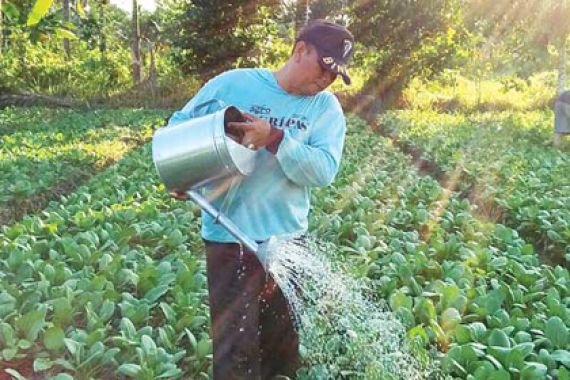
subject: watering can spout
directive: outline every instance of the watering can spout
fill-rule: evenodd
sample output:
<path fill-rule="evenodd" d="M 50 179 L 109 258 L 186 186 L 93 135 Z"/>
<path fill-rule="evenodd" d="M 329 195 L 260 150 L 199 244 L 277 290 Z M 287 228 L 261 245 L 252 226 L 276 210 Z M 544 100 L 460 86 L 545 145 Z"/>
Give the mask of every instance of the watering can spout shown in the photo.
<path fill-rule="evenodd" d="M 271 236 L 269 239 L 264 241 L 258 245 L 258 249 L 255 253 L 259 261 L 267 273 L 269 271 L 269 266 L 273 259 L 273 255 L 276 251 L 276 244 L 278 240 L 275 236 Z"/>
<path fill-rule="evenodd" d="M 255 254 L 266 271 L 267 271 L 271 260 L 271 254 L 274 250 L 275 243 L 278 239 L 273 236 L 267 240 L 259 244 L 244 234 L 232 221 L 219 211 L 203 196 L 196 190 L 187 190 L 187 195 L 207 213 L 223 226 L 242 244 Z"/>

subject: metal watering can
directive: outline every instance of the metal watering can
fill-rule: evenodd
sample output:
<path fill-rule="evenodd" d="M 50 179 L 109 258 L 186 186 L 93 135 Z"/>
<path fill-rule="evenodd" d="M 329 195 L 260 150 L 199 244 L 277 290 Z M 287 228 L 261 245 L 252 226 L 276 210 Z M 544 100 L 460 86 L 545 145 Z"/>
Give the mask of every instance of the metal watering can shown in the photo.
<path fill-rule="evenodd" d="M 204 116 L 195 117 L 174 126 L 159 129 L 155 133 L 152 140 L 152 157 L 159 176 L 169 190 L 184 191 L 202 209 L 228 230 L 238 241 L 254 252 L 266 269 L 269 261 L 269 251 L 266 244 L 259 244 L 245 235 L 231 220 L 218 210 L 203 196 L 199 193 L 198 189 L 222 179 L 239 175 L 247 176 L 253 172 L 258 152 L 248 149 L 239 143 L 242 136 L 232 134 L 227 132 L 227 123 L 234 121 L 245 121 L 239 110 L 233 106 L 226 106 L 223 102 L 213 99 L 196 107 L 192 116 L 196 116 L 197 111 L 211 105 L 217 105 L 219 110 Z"/>

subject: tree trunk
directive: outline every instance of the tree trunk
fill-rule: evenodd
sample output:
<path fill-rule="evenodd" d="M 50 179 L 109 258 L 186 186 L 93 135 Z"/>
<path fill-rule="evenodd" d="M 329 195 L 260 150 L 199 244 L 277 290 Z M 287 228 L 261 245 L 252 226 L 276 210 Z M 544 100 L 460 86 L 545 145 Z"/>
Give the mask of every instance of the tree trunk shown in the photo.
<path fill-rule="evenodd" d="M 106 59 L 106 35 L 105 30 L 106 22 L 105 17 L 106 19 L 106 12 L 107 0 L 100 0 L 99 5 L 99 23 L 100 27 L 99 34 L 100 32 L 99 49 L 102 57 L 102 61 Z"/>
<path fill-rule="evenodd" d="M 139 84 L 141 80 L 140 47 L 140 28 L 138 14 L 138 4 L 137 0 L 133 0 L 132 3 L 132 68 L 132 73 L 134 85 Z"/>
<path fill-rule="evenodd" d="M 567 56 L 566 52 L 568 35 L 566 38 L 562 38 L 559 50 L 559 67 L 558 90 L 558 95 L 565 91 L 566 87 L 567 79 L 566 62 Z"/>
<path fill-rule="evenodd" d="M 151 92 L 152 97 L 154 98 L 155 94 L 155 90 L 157 82 L 157 76 L 155 58 L 155 49 L 154 44 L 151 44 L 150 53 L 150 57 L 149 72 L 148 76 Z"/>
<path fill-rule="evenodd" d="M 78 107 L 83 104 L 78 103 L 73 100 L 69 99 L 43 95 L 30 93 L 24 93 L 22 94 L 12 94 L 0 95 L 0 109 L 10 106 L 29 107 L 39 105 L 44 105 L 62 107 Z"/>
<path fill-rule="evenodd" d="M 15 36 L 12 43 L 15 48 L 17 52 L 18 60 L 19 64 L 18 71 L 18 75 L 24 78 L 25 83 L 29 83 L 30 79 L 29 76 L 30 70 L 27 69 L 27 62 L 26 58 L 27 54 L 27 49 L 26 38 L 19 27 L 14 35 L 13 33 L 14 29 L 11 30 L 11 40 L 13 36 Z"/>
<path fill-rule="evenodd" d="M 296 0 L 295 17 L 295 35 L 297 35 L 300 30 L 308 23 L 310 16 L 310 0 Z"/>
<path fill-rule="evenodd" d="M 377 119 L 378 115 L 394 107 L 400 98 L 404 89 L 415 73 L 414 68 L 409 66 L 397 66 L 386 72 L 378 70 L 364 85 L 358 94 L 349 98 L 345 107 L 371 123 L 375 123 Z"/>
<path fill-rule="evenodd" d="M 149 81 L 153 83 L 156 83 L 157 79 L 156 65 L 155 60 L 155 48 L 154 44 L 151 44 L 150 53 L 149 75 Z"/>
<path fill-rule="evenodd" d="M 2 54 L 4 43 L 3 24 L 3 17 L 2 8 L 3 4 L 2 0 L 0 0 L 0 57 Z"/>
<path fill-rule="evenodd" d="M 64 23 L 66 23 L 70 22 L 70 0 L 62 0 L 63 14 L 63 19 Z M 71 58 L 70 43 L 69 39 L 65 38 L 63 40 L 64 51 L 67 58 Z"/>

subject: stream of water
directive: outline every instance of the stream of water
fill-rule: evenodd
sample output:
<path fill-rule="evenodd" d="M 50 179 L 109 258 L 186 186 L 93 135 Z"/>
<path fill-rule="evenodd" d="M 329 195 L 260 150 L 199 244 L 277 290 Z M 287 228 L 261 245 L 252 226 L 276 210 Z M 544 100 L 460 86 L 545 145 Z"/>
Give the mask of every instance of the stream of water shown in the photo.
<path fill-rule="evenodd" d="M 302 356 L 307 366 L 300 371 L 298 379 L 423 379 L 429 377 L 429 371 L 421 366 L 407 348 L 404 327 L 386 305 L 370 299 L 367 295 L 371 291 L 364 283 L 346 274 L 331 260 L 330 247 L 312 240 L 281 240 L 277 239 L 270 242 L 267 248 L 272 255 L 266 264 L 268 272 L 273 276 L 290 303 L 294 320 L 299 332 Z"/>

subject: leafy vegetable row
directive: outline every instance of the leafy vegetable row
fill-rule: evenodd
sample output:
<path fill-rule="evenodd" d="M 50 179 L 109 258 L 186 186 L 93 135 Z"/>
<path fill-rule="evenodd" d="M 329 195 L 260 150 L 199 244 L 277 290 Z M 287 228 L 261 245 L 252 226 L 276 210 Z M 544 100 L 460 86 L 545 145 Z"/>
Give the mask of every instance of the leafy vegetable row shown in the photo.
<path fill-rule="evenodd" d="M 190 204 L 171 200 L 155 176 L 148 146 L 130 154 L 90 182 L 40 214 L 3 229 L 0 239 L 0 351 L 5 362 L 33 360 L 35 370 L 58 378 L 98 376 L 149 378 L 208 377 L 212 346 L 208 336 L 206 284 L 197 209 Z M 512 229 L 474 219 L 470 203 L 443 189 L 430 177 L 420 177 L 407 158 L 385 140 L 368 131 L 361 121 L 351 118 L 344 161 L 334 186 L 314 191 L 314 208 L 310 228 L 318 235 L 337 244 L 340 252 L 337 256 L 354 275 L 367 278 L 380 303 L 384 298 L 407 326 L 410 340 L 418 346 L 417 354 L 429 359 L 426 349 L 435 343 L 442 353 L 442 370 L 456 377 L 482 379 L 566 378 L 568 362 L 568 271 L 559 267 L 553 268 L 540 264 L 534 249 Z"/>
<path fill-rule="evenodd" d="M 135 146 L 140 145 L 150 138 L 153 129 L 161 125 L 163 112 L 133 111 L 118 110 L 85 112 L 69 111 L 54 111 L 55 116 L 46 118 L 47 122 L 38 122 L 38 116 L 42 114 L 47 115 L 53 111 L 42 108 L 38 109 L 8 109 L 1 112 L 0 117 L 6 119 L 6 124 L 2 125 L 2 130 L 10 129 L 10 133 L 0 136 L 0 224 L 5 224 L 20 217 L 37 203 L 73 189 L 77 182 L 84 180 L 109 164 L 116 161 Z"/>
<path fill-rule="evenodd" d="M 316 204 L 312 226 L 321 235 L 336 242 L 344 254 L 347 268 L 357 275 L 368 277 L 379 298 L 386 299 L 407 326 L 410 339 L 424 347 L 437 346 L 441 352 L 442 371 L 455 377 L 477 379 L 518 379 L 567 378 L 570 361 L 568 327 L 570 323 L 568 312 L 570 297 L 570 276 L 565 268 L 542 265 L 532 245 L 521 238 L 516 230 L 475 219 L 473 208 L 467 200 L 461 200 L 456 193 L 442 188 L 430 177 L 420 177 L 408 159 L 386 140 L 361 130 L 368 139 L 376 139 L 379 158 L 359 167 L 344 188 L 323 189 L 315 194 Z"/>
<path fill-rule="evenodd" d="M 534 244 L 552 262 L 561 263 L 570 259 L 570 159 L 567 153 L 548 147 L 552 129 L 552 112 L 532 112 L 520 114 L 506 113 L 485 113 L 469 115 L 459 114 L 442 114 L 433 112 L 403 111 L 386 114 L 380 120 L 383 126 L 403 140 L 413 144 L 422 150 L 427 158 L 434 160 L 448 173 L 462 173 L 458 185 L 460 190 L 469 191 L 470 198 L 476 201 L 482 212 L 517 230 L 526 239 Z"/>
<path fill-rule="evenodd" d="M 189 203 L 171 201 L 155 176 L 149 146 L 134 152 L 78 190 L 35 217 L 27 217 L 21 222 L 4 229 L 0 239 L 0 272 L 3 278 L 0 287 L 0 343 L 3 360 L 10 362 L 32 358 L 35 371 L 56 374 L 63 379 L 66 373 L 76 378 L 101 377 L 109 371 L 144 379 L 180 377 L 185 372 L 187 376 L 207 378 L 211 347 L 208 331 L 205 278 L 203 261 L 200 257 L 197 212 Z"/>
<path fill-rule="evenodd" d="M 31 360 L 34 371 L 60 379 L 110 376 L 116 379 L 122 375 L 143 379 L 168 378 L 208 378 L 211 356 L 205 268 L 199 231 L 199 211 L 190 203 L 174 201 L 167 194 L 155 173 L 150 154 L 150 145 L 125 156 L 118 164 L 109 168 L 78 189 L 35 216 L 26 217 L 19 223 L 4 227 L 0 236 L 0 360 L 16 364 Z M 346 169 L 357 166 L 362 157 L 355 134 L 347 139 Z"/>

